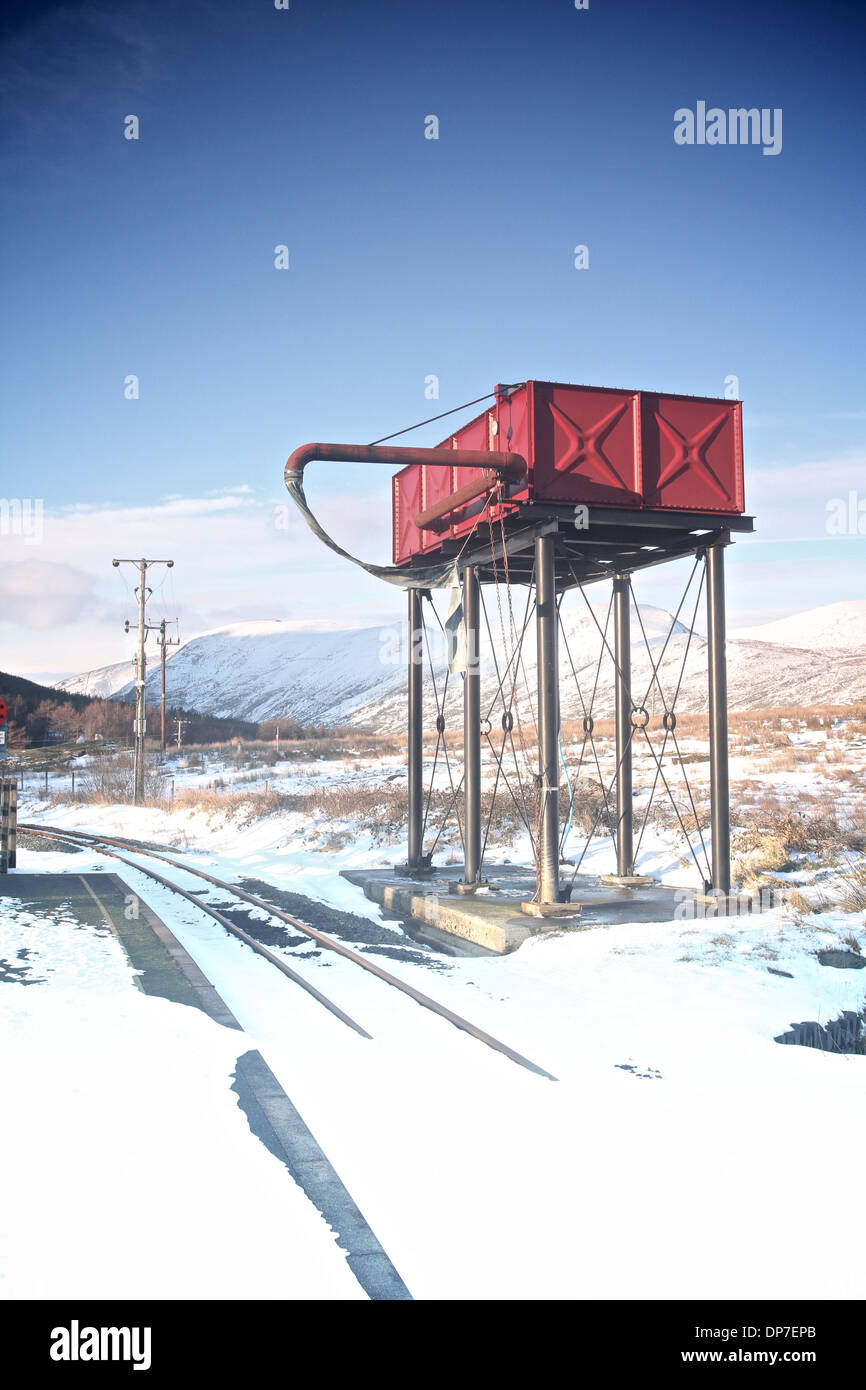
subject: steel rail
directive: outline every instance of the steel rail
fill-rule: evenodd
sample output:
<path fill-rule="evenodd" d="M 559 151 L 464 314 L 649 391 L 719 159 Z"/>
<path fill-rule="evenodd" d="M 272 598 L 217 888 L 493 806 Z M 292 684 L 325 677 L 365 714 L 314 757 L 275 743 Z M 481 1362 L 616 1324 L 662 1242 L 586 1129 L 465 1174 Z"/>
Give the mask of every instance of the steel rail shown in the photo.
<path fill-rule="evenodd" d="M 151 857 L 210 883 L 219 889 L 243 900 L 288 924 L 325 947 L 351 961 L 477 1040 L 534 1073 L 554 1081 L 558 1078 L 464 1018 L 341 943 L 259 898 L 219 879 L 198 868 L 193 868 L 172 858 L 167 853 L 138 849 L 137 853 Z M 47 826 L 43 827 L 19 823 L 19 829 L 72 843 L 100 846 L 120 843 L 110 837 Z M 181 893 L 199 906 L 204 907 L 198 898 L 186 894 L 173 883 L 159 879 L 168 887 Z M 147 873 L 141 865 L 125 860 L 132 867 Z M 263 954 L 267 950 L 256 942 L 254 949 Z M 112 857 L 123 859 L 121 855 L 114 853 Z M 276 963 L 278 959 L 267 953 Z M 233 927 L 235 934 L 241 930 Z"/>
<path fill-rule="evenodd" d="M 229 932 L 237 937 L 272 964 L 292 981 L 300 986 L 336 1017 L 363 1037 L 372 1041 L 372 1035 L 276 955 L 213 907 L 203 902 L 196 896 L 152 870 L 138 864 L 115 850 L 101 849 L 99 851 L 143 873 L 181 896 L 213 918 Z M 80 832 L 51 831 L 27 825 L 26 832 L 38 834 L 81 848 Z M 137 850 L 136 853 L 148 853 L 158 857 L 153 851 Z M 185 866 L 177 865 L 187 872 L 195 873 Z M 89 836 L 84 847 L 92 842 Z"/>

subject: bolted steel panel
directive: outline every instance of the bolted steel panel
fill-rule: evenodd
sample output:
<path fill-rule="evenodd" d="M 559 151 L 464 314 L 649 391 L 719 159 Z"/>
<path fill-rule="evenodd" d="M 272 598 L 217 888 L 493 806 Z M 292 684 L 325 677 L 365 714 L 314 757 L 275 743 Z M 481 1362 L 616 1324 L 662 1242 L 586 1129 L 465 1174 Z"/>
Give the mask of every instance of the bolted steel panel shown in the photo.
<path fill-rule="evenodd" d="M 495 450 L 500 447 L 490 427 L 491 418 L 495 418 L 493 411 L 484 414 L 471 421 L 450 437 L 449 441 L 453 448 L 491 449 Z M 472 530 L 478 516 L 484 510 L 485 498 L 478 498 L 466 504 L 452 515 L 450 532 L 451 536 L 460 536 Z M 454 491 L 479 478 L 483 470 L 465 466 L 454 469 Z"/>
<path fill-rule="evenodd" d="M 420 469 L 421 479 L 422 507 L 418 510 L 425 510 L 455 491 L 455 474 L 460 471 L 454 468 L 435 467 L 422 465 Z M 450 524 L 447 518 L 435 530 L 421 532 L 420 549 L 425 552 L 439 547 L 441 538 L 449 533 Z"/>
<path fill-rule="evenodd" d="M 600 388 L 596 389 L 547 383 L 533 383 L 534 407 L 533 469 L 532 476 L 533 498 L 542 501 L 636 507 L 641 505 L 641 470 L 639 393 Z"/>
<path fill-rule="evenodd" d="M 394 479 L 394 563 L 405 563 L 414 555 L 437 550 L 445 538 L 460 539 L 472 532 L 482 515 L 495 525 L 526 503 L 577 504 L 627 508 L 741 514 L 744 509 L 741 405 L 738 401 L 556 383 L 530 381 L 512 390 L 497 389 L 494 405 L 450 435 L 439 447 L 520 453 L 527 462 L 527 479 L 505 486 L 501 503 L 475 498 L 444 518 L 437 530 L 420 532 L 413 517 L 433 502 L 445 498 L 481 474 L 480 467 L 456 467 L 450 470 L 412 465 Z"/>
<path fill-rule="evenodd" d="M 393 557 L 394 563 L 399 563 L 420 552 L 424 543 L 423 535 L 415 523 L 415 517 L 423 508 L 421 466 L 413 464 L 403 468 L 392 477 L 392 515 Z"/>
<path fill-rule="evenodd" d="M 741 406 L 737 401 L 641 393 L 641 429 L 644 480 L 643 495 L 644 506 L 691 511 L 715 511 L 738 514 L 744 510 Z"/>

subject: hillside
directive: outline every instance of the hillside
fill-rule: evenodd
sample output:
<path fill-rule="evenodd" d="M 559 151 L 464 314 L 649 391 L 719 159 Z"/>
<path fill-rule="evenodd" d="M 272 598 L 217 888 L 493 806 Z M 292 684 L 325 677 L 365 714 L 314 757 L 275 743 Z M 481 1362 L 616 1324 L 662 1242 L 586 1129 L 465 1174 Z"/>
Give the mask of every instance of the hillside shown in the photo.
<path fill-rule="evenodd" d="M 305 632 L 275 620 L 232 624 L 191 639 L 170 655 L 167 666 L 168 703 L 199 709 L 221 717 L 255 720 L 290 716 L 302 722 L 364 724 L 384 732 L 402 729 L 405 722 L 406 636 L 400 627 Z M 741 710 L 822 703 L 852 703 L 866 699 L 866 600 L 854 600 L 801 614 L 764 627 L 735 631 L 727 641 L 730 707 Z M 609 654 L 599 655 L 606 608 L 589 609 L 573 602 L 564 609 L 560 657 L 563 718 L 582 717 L 584 707 L 572 673 L 572 665 L 586 702 L 597 679 L 596 712 L 605 716 L 613 711 L 613 667 Z M 632 612 L 634 698 L 661 712 L 681 681 L 678 709 L 697 712 L 706 709 L 706 642 L 696 631 L 683 668 L 689 630 L 679 622 L 666 648 L 656 686 L 637 613 Z M 494 634 L 493 652 L 485 635 L 482 642 L 482 702 L 487 710 L 494 701 L 500 672 L 507 664 L 514 643 L 506 610 L 504 637 L 497 604 L 488 595 L 488 611 Z M 129 667 L 121 663 L 63 681 L 64 689 L 93 690 L 101 683 L 113 687 L 114 698 L 130 698 Z M 654 660 L 658 659 L 673 619 L 664 610 L 643 605 L 639 613 Z M 524 645 L 524 669 L 518 687 L 522 715 L 531 718 L 535 683 L 534 623 L 530 622 Z M 440 681 L 445 671 L 444 643 L 431 632 L 431 644 Z M 159 667 L 152 666 L 147 679 L 148 700 L 155 703 L 159 693 Z M 459 719 L 460 679 L 449 681 L 449 710 Z M 522 625 L 522 607 L 515 612 L 515 631 Z"/>
<path fill-rule="evenodd" d="M 55 704 L 67 705 L 74 710 L 81 710 L 88 704 L 91 697 L 64 688 L 42 685 L 22 677 L 0 671 L 0 696 L 9 706 L 12 697 L 16 697 L 22 709 L 33 710 L 42 700 L 48 700 Z"/>
<path fill-rule="evenodd" d="M 839 650 L 866 650 L 866 599 L 855 599 L 823 606 L 763 625 L 738 629 L 728 634 L 735 639 L 753 640 L 787 647 L 832 652 Z"/>

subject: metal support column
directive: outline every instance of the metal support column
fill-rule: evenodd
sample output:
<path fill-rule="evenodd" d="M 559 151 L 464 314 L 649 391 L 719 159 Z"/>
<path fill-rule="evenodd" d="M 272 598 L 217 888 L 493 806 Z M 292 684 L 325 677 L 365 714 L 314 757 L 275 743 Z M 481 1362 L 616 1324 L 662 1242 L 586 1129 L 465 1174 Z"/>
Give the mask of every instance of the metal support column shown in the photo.
<path fill-rule="evenodd" d="M 422 603 L 421 591 L 411 587 L 408 591 L 408 631 L 409 643 L 408 678 L 408 868 L 421 868 L 424 862 L 422 850 L 423 816 L 422 755 L 423 726 L 422 717 L 423 638 Z"/>
<path fill-rule="evenodd" d="M 464 681 L 464 813 L 465 863 L 464 882 L 466 886 L 477 885 L 481 880 L 481 730 L 479 628 L 480 608 L 478 570 L 476 565 L 467 565 L 463 571 L 463 601 L 467 648 L 467 665 Z"/>
<path fill-rule="evenodd" d="M 542 905 L 560 902 L 559 869 L 559 722 L 558 647 L 558 626 L 555 579 L 555 535 L 549 534 L 536 536 L 537 621 L 538 740 L 540 791 L 540 809 L 538 843 L 538 900 Z"/>
<path fill-rule="evenodd" d="M 631 678 L 630 597 L 629 575 L 616 574 L 613 581 L 615 637 L 615 716 L 617 772 L 616 779 L 617 829 L 616 833 L 617 875 L 621 877 L 634 876 L 633 824 L 632 715 Z"/>
<path fill-rule="evenodd" d="M 706 553 L 709 703 L 709 730 L 713 892 L 721 894 L 729 894 L 731 885 L 730 850 L 728 740 L 724 566 L 724 544 L 718 543 L 709 547 Z"/>

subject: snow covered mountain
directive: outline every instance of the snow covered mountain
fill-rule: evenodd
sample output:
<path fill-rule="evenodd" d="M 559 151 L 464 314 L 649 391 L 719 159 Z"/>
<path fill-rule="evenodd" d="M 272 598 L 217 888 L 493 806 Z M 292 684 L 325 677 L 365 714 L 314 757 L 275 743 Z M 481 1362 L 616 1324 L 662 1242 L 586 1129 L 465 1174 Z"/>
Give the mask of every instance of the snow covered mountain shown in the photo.
<path fill-rule="evenodd" d="M 92 697 L 111 698 L 134 680 L 134 663 L 124 661 L 66 678 L 56 683 L 56 688 L 76 694 L 82 694 Z"/>
<path fill-rule="evenodd" d="M 399 625 L 340 631 L 304 631 L 278 621 L 236 623 L 190 639 L 167 658 L 168 702 L 223 716 L 258 720 L 289 715 L 303 722 L 363 724 L 382 731 L 402 730 L 405 723 L 406 635 Z M 852 600 L 728 635 L 728 681 L 730 706 L 737 710 L 866 700 L 866 600 Z M 635 700 L 657 714 L 668 706 L 679 684 L 678 710 L 703 711 L 707 706 L 706 639 L 677 622 L 663 609 L 646 606 L 632 610 L 632 687 Z M 563 718 L 580 718 L 595 686 L 594 712 L 601 717 L 613 713 L 613 660 L 602 642 L 606 605 L 588 607 L 571 599 L 563 611 L 560 665 Z M 507 690 L 516 665 L 511 659 L 524 624 L 524 607 L 515 601 L 513 616 L 489 593 L 486 598 L 493 643 L 482 633 L 482 708 L 498 728 L 503 707 L 496 694 L 501 680 Z M 62 681 L 62 688 L 95 694 L 130 695 L 131 668 L 125 662 Z M 534 619 L 527 626 L 516 692 L 522 718 L 532 720 L 536 679 Z M 441 694 L 445 673 L 444 641 L 431 623 L 431 645 Z M 449 726 L 460 719 L 460 677 L 449 678 L 447 703 Z M 159 666 L 154 663 L 147 675 L 148 701 L 159 699 Z M 657 682 L 650 664 L 661 659 Z M 613 647 L 612 620 L 607 633 L 608 649 Z M 424 696 L 431 719 L 434 698 Z"/>
<path fill-rule="evenodd" d="M 756 640 L 796 648 L 832 652 L 839 649 L 866 650 L 866 599 L 858 599 L 826 605 L 767 624 L 735 630 L 728 635 L 736 639 Z"/>

